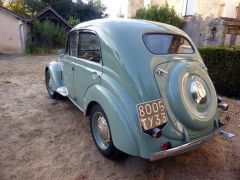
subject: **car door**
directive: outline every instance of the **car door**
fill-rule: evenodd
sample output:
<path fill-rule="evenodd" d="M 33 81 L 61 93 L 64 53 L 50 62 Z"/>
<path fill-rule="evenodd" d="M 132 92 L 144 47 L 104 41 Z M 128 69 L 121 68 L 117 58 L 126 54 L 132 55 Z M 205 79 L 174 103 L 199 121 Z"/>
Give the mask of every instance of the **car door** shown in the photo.
<path fill-rule="evenodd" d="M 78 57 L 75 61 L 74 82 L 74 86 L 76 99 L 76 103 L 80 106 L 79 107 L 83 108 L 84 102 L 84 97 L 87 90 L 90 86 L 96 84 L 100 84 L 102 69 L 101 50 L 99 40 L 97 34 L 91 31 L 83 30 L 82 29 L 79 33 L 79 42 Z"/>
<path fill-rule="evenodd" d="M 63 72 L 63 78 L 64 84 L 66 87 L 68 91 L 68 97 L 74 100 L 75 96 L 74 89 L 74 61 L 77 57 L 78 53 L 78 33 L 77 31 L 73 31 L 68 35 L 67 48 L 67 52 L 64 57 L 62 62 Z"/>

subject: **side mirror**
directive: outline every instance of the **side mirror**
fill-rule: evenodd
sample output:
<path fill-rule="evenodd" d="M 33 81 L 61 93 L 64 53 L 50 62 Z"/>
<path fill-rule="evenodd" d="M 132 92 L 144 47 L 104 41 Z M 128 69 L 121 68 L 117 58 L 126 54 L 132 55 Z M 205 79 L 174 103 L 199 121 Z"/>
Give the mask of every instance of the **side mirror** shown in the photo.
<path fill-rule="evenodd" d="M 58 55 L 59 57 L 63 57 L 65 53 L 65 49 L 59 49 L 58 51 Z"/>

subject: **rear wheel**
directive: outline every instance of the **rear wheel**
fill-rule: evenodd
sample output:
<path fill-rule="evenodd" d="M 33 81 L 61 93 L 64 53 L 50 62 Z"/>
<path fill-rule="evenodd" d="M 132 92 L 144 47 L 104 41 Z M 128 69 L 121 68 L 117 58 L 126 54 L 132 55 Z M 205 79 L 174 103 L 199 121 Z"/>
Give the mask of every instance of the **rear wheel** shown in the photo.
<path fill-rule="evenodd" d="M 90 123 L 91 133 L 94 140 L 96 146 L 100 153 L 104 156 L 110 159 L 121 159 L 124 155 L 124 153 L 120 151 L 116 148 L 115 147 L 112 140 L 111 134 L 107 117 L 105 113 L 100 105 L 95 105 L 92 109 L 90 115 Z"/>
<path fill-rule="evenodd" d="M 50 71 L 48 70 L 46 70 L 45 75 L 45 82 L 48 93 L 50 96 L 51 97 L 54 99 L 59 99 L 61 98 L 61 94 L 60 96 L 57 92 L 55 92 L 53 88 L 52 79 L 50 73 Z"/>

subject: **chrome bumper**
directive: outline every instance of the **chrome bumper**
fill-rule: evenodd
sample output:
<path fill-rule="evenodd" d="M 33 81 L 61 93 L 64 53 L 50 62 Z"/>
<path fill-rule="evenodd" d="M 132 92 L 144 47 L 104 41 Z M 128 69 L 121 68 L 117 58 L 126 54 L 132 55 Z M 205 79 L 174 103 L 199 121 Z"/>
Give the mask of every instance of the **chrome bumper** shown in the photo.
<path fill-rule="evenodd" d="M 167 150 L 150 154 L 150 161 L 154 161 L 171 156 L 172 156 L 186 152 L 197 147 L 208 140 L 210 138 L 221 131 L 226 125 L 224 123 L 223 125 L 210 134 L 206 136 L 196 140 L 180 146 Z"/>

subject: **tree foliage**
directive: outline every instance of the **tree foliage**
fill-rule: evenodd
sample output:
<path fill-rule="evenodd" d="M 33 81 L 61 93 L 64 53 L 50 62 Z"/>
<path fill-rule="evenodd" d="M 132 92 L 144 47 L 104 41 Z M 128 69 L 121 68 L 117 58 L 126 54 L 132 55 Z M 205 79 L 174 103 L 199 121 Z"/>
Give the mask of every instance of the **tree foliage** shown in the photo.
<path fill-rule="evenodd" d="M 68 24 L 72 26 L 73 27 L 78 24 L 80 23 L 80 19 L 76 18 L 72 16 L 68 19 L 67 23 L 68 21 Z"/>
<path fill-rule="evenodd" d="M 73 17 L 80 19 L 81 21 L 85 21 L 95 19 L 102 18 L 106 16 L 107 15 L 103 12 L 107 9 L 106 8 L 101 2 L 101 0 L 89 0 L 88 3 L 85 3 L 80 0 L 79 0 L 75 3 L 70 0 L 6 0 L 4 4 L 5 7 L 19 14 L 24 16 L 28 16 L 32 17 L 47 7 L 50 6 L 57 12 L 66 19 L 70 19 L 68 18 Z"/>
<path fill-rule="evenodd" d="M 154 5 L 147 7 L 149 8 L 141 8 L 137 10 L 135 16 L 134 14 L 133 18 L 138 19 L 142 19 L 154 21 L 170 24 L 177 27 L 182 28 L 183 26 L 183 21 L 177 14 L 173 7 L 170 7 L 167 2 L 161 6 Z"/>
<path fill-rule="evenodd" d="M 4 1 L 3 5 L 8 9 L 16 13 L 25 17 L 29 17 L 30 14 L 29 13 L 28 9 L 27 9 L 25 4 L 25 0 L 7 0 L 9 1 Z"/>
<path fill-rule="evenodd" d="M 39 12 L 43 9 L 49 6 L 50 6 L 66 19 L 68 19 L 71 17 L 75 17 L 79 19 L 81 19 L 81 21 L 85 21 L 98 18 L 101 18 L 105 16 L 104 12 L 106 8 L 102 4 L 100 0 L 91 0 L 87 2 L 89 3 L 84 3 L 80 0 L 79 0 L 75 3 L 70 0 L 24 0 L 27 7 L 31 13 L 33 15 L 34 15 Z"/>
<path fill-rule="evenodd" d="M 64 46 L 66 35 L 67 34 L 66 30 L 62 27 L 54 23 L 47 20 L 41 22 L 37 20 L 35 21 L 33 21 L 33 32 L 29 38 L 27 39 L 26 46 L 26 51 L 29 53 L 34 53 L 32 52 L 37 51 L 40 49 L 42 50 L 59 48 Z"/>

